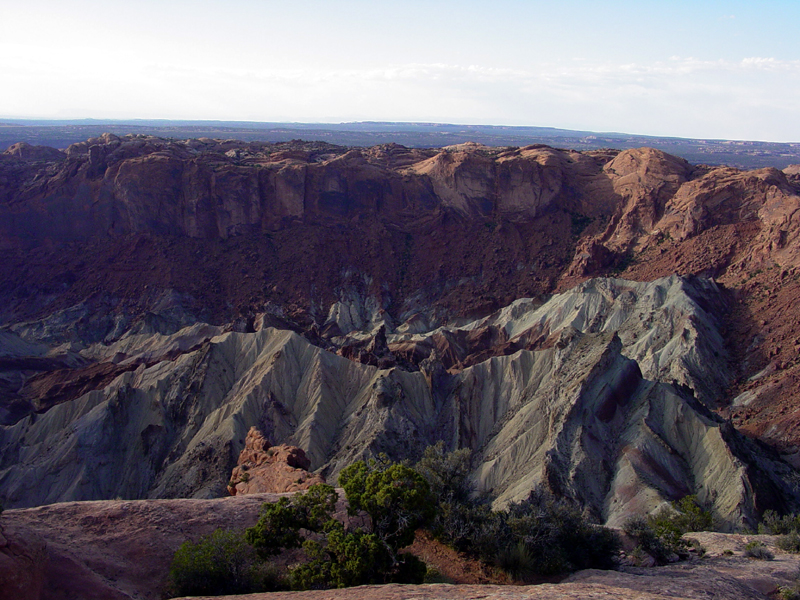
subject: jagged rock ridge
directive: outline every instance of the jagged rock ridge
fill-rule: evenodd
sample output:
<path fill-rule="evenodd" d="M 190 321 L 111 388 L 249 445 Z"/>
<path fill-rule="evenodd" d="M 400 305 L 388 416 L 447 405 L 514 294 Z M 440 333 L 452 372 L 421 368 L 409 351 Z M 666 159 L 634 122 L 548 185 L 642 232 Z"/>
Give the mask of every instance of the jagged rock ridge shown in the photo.
<path fill-rule="evenodd" d="M 0 321 L 8 325 L 85 306 L 101 340 L 155 311 L 168 298 L 195 322 L 230 323 L 241 317 L 245 327 L 266 304 L 274 307 L 273 325 L 310 333 L 313 342 L 327 348 L 331 337 L 380 322 L 428 330 L 455 318 L 483 316 L 522 297 L 541 298 L 591 277 L 622 269 L 626 278 L 647 281 L 674 273 L 712 276 L 738 293 L 722 334 L 737 351 L 733 357 L 736 382 L 725 401 L 736 426 L 781 446 L 788 456 L 800 446 L 800 422 L 791 408 L 798 398 L 800 319 L 786 317 L 800 297 L 797 167 L 749 171 L 693 165 L 654 149 L 576 152 L 536 145 L 523 148 L 489 148 L 470 143 L 443 149 L 413 150 L 391 144 L 368 149 L 351 149 L 320 143 L 246 143 L 233 140 L 166 140 L 145 136 L 118 137 L 108 134 L 63 150 L 18 144 L 0 155 L 0 282 Z M 92 368 L 34 352 L 2 358 L 0 377 L 0 410 L 4 423 L 105 385 L 122 372 L 116 367 Z"/>
<path fill-rule="evenodd" d="M 0 157 L 0 321 L 0 493 L 18 506 L 71 498 L 210 496 L 221 494 L 250 426 L 307 450 L 313 468 L 332 477 L 346 462 L 383 450 L 396 456 L 439 439 L 475 449 L 474 481 L 506 502 L 540 482 L 580 500 L 606 521 L 691 490 L 713 503 L 718 513 L 736 521 L 767 506 L 793 506 L 795 473 L 767 449 L 740 437 L 735 427 L 777 443 L 790 460 L 800 437 L 800 424 L 792 408 L 799 376 L 800 320 L 792 317 L 800 294 L 798 254 L 800 200 L 796 169 L 745 171 L 692 165 L 653 149 L 583 153 L 543 147 L 489 148 L 469 144 L 437 150 L 412 150 L 392 145 L 360 150 L 306 143 L 273 144 L 106 136 L 70 147 L 66 152 L 17 145 Z M 589 278 L 614 271 L 651 285 Z M 676 272 L 690 277 L 657 281 Z"/>
<path fill-rule="evenodd" d="M 705 309 L 722 301 L 714 282 L 673 277 L 647 284 L 608 279 L 591 281 L 540 306 L 523 299 L 485 319 L 451 330 L 439 328 L 427 334 L 389 333 L 387 347 L 430 343 L 433 349 L 418 372 L 360 364 L 319 348 L 294 332 L 269 328 L 247 334 L 196 325 L 170 336 L 138 334 L 85 348 L 86 355 L 125 356 L 139 366 L 118 376 L 110 385 L 4 428 L 0 442 L 0 485 L 11 505 L 34 505 L 66 500 L 112 497 L 213 497 L 223 493 L 250 426 L 256 426 L 271 439 L 301 447 L 309 457 L 312 468 L 332 477 L 353 461 L 382 451 L 401 459 L 442 438 L 450 448 L 469 447 L 475 450 L 473 477 L 479 489 L 493 493 L 500 503 L 525 497 L 532 486 L 542 484 L 580 501 L 603 520 L 617 524 L 631 513 L 650 510 L 669 499 L 696 492 L 730 522 L 750 522 L 763 506 L 795 506 L 797 478 L 790 467 L 744 438 L 701 404 L 714 402 L 701 373 L 714 368 L 721 383 L 726 382 L 726 361 L 715 314 Z M 436 340 L 491 327 L 503 331 L 506 340 L 544 340 L 515 351 L 447 372 L 437 358 Z M 174 346 L 188 349 L 178 356 L 146 366 L 139 353 L 157 356 Z M 123 448 L 115 441 L 130 440 Z"/>

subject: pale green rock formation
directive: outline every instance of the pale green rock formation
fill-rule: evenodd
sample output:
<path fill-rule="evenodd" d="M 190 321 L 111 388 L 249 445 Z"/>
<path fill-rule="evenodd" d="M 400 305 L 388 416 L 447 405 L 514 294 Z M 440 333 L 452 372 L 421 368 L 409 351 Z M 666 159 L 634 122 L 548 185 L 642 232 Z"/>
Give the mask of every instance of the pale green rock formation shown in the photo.
<path fill-rule="evenodd" d="M 653 510 L 669 500 L 694 492 L 730 523 L 751 522 L 758 509 L 776 505 L 797 509 L 797 473 L 774 455 L 738 434 L 698 400 L 713 401 L 714 388 L 727 380 L 724 351 L 713 314 L 706 309 L 720 298 L 714 282 L 673 277 L 646 284 L 609 279 L 590 281 L 541 305 L 522 300 L 466 328 L 501 326 L 512 340 L 534 329 L 553 339 L 541 349 L 497 356 L 451 374 L 437 370 L 435 355 L 416 372 L 362 365 L 323 350 L 293 332 L 268 328 L 251 333 L 237 333 L 198 323 L 171 335 L 141 332 L 79 350 L 85 357 L 149 357 L 153 362 L 120 375 L 108 386 L 0 429 L 0 493 L 9 507 L 31 506 L 61 501 L 115 498 L 215 497 L 223 494 L 250 426 L 257 426 L 273 444 L 286 443 L 303 448 L 315 469 L 333 482 L 341 467 L 384 451 L 394 458 L 417 457 L 424 447 L 442 438 L 449 448 L 473 448 L 473 479 L 479 490 L 494 494 L 499 505 L 525 497 L 538 484 L 580 501 L 599 519 L 618 526 L 631 514 Z M 395 339 L 424 338 L 425 334 L 394 334 Z M 8 348 L 20 344 L 3 339 Z"/>

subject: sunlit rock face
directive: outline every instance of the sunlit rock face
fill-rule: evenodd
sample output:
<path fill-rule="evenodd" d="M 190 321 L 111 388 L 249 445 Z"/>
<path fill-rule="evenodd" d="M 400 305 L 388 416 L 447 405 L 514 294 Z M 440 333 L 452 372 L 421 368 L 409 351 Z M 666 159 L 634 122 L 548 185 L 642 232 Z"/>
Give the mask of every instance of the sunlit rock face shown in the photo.
<path fill-rule="evenodd" d="M 316 473 L 333 482 L 344 465 L 380 453 L 414 460 L 425 446 L 443 439 L 449 449 L 472 448 L 475 488 L 495 495 L 498 505 L 522 498 L 537 484 L 579 501 L 598 518 L 613 524 L 692 492 L 732 523 L 749 522 L 763 509 L 796 507 L 796 473 L 781 457 L 800 462 L 800 418 L 793 409 L 800 387 L 800 291 L 797 169 L 744 171 L 693 165 L 654 149 L 578 152 L 539 146 L 493 149 L 470 143 L 441 149 L 407 149 L 393 144 L 360 150 L 307 142 L 275 144 L 104 135 L 61 151 L 18 143 L 0 157 L 0 488 L 5 506 L 30 506 L 77 499 L 207 497 L 223 496 L 252 426 L 272 444 L 300 447 Z M 739 431 L 776 445 L 782 455 L 741 435 Z"/>

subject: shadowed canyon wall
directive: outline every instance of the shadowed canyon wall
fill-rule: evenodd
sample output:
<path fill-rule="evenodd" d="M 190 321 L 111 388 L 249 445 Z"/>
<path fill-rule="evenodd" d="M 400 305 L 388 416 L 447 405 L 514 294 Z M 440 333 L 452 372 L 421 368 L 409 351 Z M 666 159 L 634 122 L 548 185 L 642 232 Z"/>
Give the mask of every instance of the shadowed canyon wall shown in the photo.
<path fill-rule="evenodd" d="M 107 135 L 60 151 L 18 144 L 0 157 L 0 244 L 7 258 L 0 266 L 0 419 L 0 494 L 10 506 L 29 506 L 68 499 L 210 497 L 223 493 L 248 429 L 255 425 L 271 442 L 298 445 L 328 479 L 352 461 L 382 451 L 401 459 L 442 438 L 450 448 L 472 447 L 474 482 L 501 502 L 522 498 L 539 483 L 580 501 L 600 518 L 612 523 L 687 493 L 697 493 L 731 522 L 750 521 L 766 507 L 791 508 L 797 503 L 794 463 L 800 435 L 795 415 L 800 319 L 793 318 L 798 292 L 798 180 L 795 172 L 699 167 L 653 149 L 583 153 L 540 146 L 493 149 L 471 144 L 434 150 L 412 150 L 394 145 L 355 150 L 318 143 L 263 144 L 203 139 L 180 141 Z"/>

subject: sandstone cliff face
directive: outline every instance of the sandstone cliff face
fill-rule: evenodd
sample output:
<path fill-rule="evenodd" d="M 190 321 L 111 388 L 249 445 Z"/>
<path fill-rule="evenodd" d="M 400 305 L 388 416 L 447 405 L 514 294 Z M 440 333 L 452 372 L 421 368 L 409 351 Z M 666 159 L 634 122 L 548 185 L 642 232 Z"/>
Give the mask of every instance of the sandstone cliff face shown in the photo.
<path fill-rule="evenodd" d="M 664 215 L 670 200 L 688 179 L 692 171 L 691 167 L 686 161 L 649 148 L 624 151 L 604 166 L 604 170 L 611 180 L 614 191 L 623 198 L 625 203 L 621 206 L 604 235 L 605 240 L 612 249 L 626 249 L 628 244 L 644 235 L 648 235 Z"/>
<path fill-rule="evenodd" d="M 624 223 L 618 228 L 610 226 L 601 238 L 627 240 L 629 259 L 623 276 L 641 280 L 676 272 L 713 275 L 720 284 L 734 291 L 732 308 L 726 320 L 724 334 L 733 352 L 735 383 L 726 392 L 724 415 L 732 417 L 735 424 L 751 434 L 778 445 L 788 454 L 796 453 L 799 429 L 794 407 L 799 399 L 796 383 L 800 375 L 797 349 L 800 338 L 800 322 L 794 316 L 800 291 L 798 280 L 798 219 L 800 203 L 797 185 L 790 174 L 771 169 L 742 172 L 734 168 L 695 168 L 689 180 L 681 184 L 665 205 L 663 215 L 654 223 L 651 232 L 637 237 L 626 237 Z M 596 237 L 582 243 L 606 246 L 612 245 Z M 576 261 L 573 275 L 582 273 L 582 263 Z"/>
<path fill-rule="evenodd" d="M 396 455 L 438 440 L 475 449 L 474 481 L 507 502 L 539 481 L 581 500 L 601 518 L 616 522 L 625 514 L 692 490 L 713 502 L 719 513 L 733 520 L 748 519 L 762 506 L 793 506 L 794 475 L 778 458 L 754 447 L 733 428 L 778 444 L 784 456 L 796 461 L 800 419 L 793 409 L 800 379 L 798 300 L 798 187 L 796 173 L 695 166 L 651 149 L 582 153 L 539 146 L 497 149 L 468 144 L 436 150 L 413 150 L 394 145 L 352 150 L 318 143 L 271 144 L 104 135 L 61 151 L 18 145 L 0 156 L 0 394 L 0 494 L 17 506 L 80 498 L 210 496 L 222 494 L 251 425 L 275 441 L 303 448 L 314 470 L 331 477 L 353 460 L 381 451 Z M 592 277 L 613 272 L 643 283 Z"/>
<path fill-rule="evenodd" d="M 47 182 L 22 177 L 12 180 L 0 206 L 3 224 L 0 239 L 6 247 L 49 239 L 68 241 L 100 235 L 116 236 L 142 232 L 212 238 L 280 229 L 293 219 L 308 221 L 350 220 L 378 216 L 401 222 L 413 222 L 442 209 L 452 209 L 463 217 L 499 217 L 530 218 L 552 209 L 555 202 L 576 196 L 564 184 L 570 173 L 598 175 L 598 162 L 589 155 L 563 153 L 546 147 L 499 152 L 490 148 L 432 151 L 404 151 L 404 159 L 380 153 L 323 146 L 315 150 L 292 153 L 277 151 L 268 145 L 210 141 L 200 149 L 190 142 L 169 142 L 155 138 L 121 139 L 111 135 L 69 147 L 59 163 L 49 167 Z M 4 154 L 24 162 L 47 155 L 13 147 Z M 10 169 L 17 165 L 7 160 Z"/>

